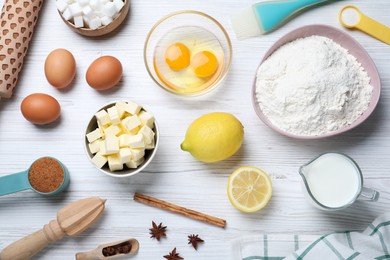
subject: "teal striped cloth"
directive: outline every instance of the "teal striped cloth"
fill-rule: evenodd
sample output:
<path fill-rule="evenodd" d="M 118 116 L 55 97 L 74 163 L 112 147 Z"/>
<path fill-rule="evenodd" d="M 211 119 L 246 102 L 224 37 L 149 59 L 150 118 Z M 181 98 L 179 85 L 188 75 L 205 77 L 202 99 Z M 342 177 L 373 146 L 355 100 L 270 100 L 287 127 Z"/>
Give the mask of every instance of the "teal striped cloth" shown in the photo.
<path fill-rule="evenodd" d="M 376 259 L 379 260 L 390 259 L 390 212 L 377 218 L 368 226 L 364 232 L 336 232 L 322 236 L 314 235 L 292 235 L 270 234 L 247 236 L 233 240 L 233 260 L 279 260 L 283 259 L 288 260 L 296 259 L 301 260 L 315 260 L 322 259 L 331 260 L 335 259 L 362 260 Z"/>

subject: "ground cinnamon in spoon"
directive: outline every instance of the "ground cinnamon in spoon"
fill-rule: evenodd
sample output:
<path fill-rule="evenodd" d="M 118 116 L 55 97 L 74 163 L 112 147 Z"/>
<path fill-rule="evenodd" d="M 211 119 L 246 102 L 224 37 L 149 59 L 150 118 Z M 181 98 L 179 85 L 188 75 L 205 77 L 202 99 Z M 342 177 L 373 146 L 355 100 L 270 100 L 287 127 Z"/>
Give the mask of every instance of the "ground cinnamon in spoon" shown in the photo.
<path fill-rule="evenodd" d="M 45 157 L 35 161 L 31 166 L 29 172 L 28 176 L 30 184 L 35 190 L 40 192 L 47 193 L 52 192 L 59 188 L 62 183 L 64 179 L 64 171 L 62 167 L 59 162 L 52 158 Z"/>

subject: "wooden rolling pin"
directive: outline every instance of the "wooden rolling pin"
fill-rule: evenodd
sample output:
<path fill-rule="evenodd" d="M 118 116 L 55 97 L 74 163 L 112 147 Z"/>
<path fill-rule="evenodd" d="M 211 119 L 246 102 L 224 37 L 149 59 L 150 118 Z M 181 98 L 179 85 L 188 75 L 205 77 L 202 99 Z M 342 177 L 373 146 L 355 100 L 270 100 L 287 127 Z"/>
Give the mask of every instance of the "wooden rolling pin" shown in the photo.
<path fill-rule="evenodd" d="M 0 35 L 0 97 L 10 98 L 18 80 L 19 73 L 23 65 L 23 61 L 28 49 L 30 41 L 32 37 L 34 28 L 38 19 L 38 15 L 43 3 L 43 0 L 6 0 L 3 6 L 2 13 L 0 19 L 1 28 Z"/>
<path fill-rule="evenodd" d="M 0 260 L 24 260 L 29 259 L 49 244 L 61 239 L 66 235 L 71 236 L 76 236 L 82 232 L 98 219 L 103 212 L 105 203 L 105 200 L 95 197 L 91 197 L 74 202 L 64 207 L 58 211 L 56 220 L 52 220 L 41 229 L 11 244 L 0 252 Z"/>

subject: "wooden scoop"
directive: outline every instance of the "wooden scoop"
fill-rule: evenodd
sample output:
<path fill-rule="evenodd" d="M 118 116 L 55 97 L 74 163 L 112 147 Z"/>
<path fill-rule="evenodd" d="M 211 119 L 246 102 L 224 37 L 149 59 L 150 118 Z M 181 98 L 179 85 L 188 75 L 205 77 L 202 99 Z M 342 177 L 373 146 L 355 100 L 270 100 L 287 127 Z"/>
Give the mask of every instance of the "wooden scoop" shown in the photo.
<path fill-rule="evenodd" d="M 95 222 L 103 212 L 104 208 L 105 200 L 95 197 L 91 197 L 74 202 L 64 207 L 58 211 L 56 220 L 52 220 L 41 229 L 11 244 L 0 252 L 0 260 L 24 260 L 29 259 L 49 244 L 61 239 L 66 235 L 71 236 L 76 236 L 82 232 Z"/>
<path fill-rule="evenodd" d="M 86 252 L 80 252 L 76 254 L 76 260 L 107 260 L 116 259 L 120 257 L 129 255 L 133 255 L 137 253 L 139 249 L 139 242 L 133 238 L 128 239 L 100 245 L 96 248 L 90 251 Z M 123 248 L 122 250 L 119 248 Z"/>

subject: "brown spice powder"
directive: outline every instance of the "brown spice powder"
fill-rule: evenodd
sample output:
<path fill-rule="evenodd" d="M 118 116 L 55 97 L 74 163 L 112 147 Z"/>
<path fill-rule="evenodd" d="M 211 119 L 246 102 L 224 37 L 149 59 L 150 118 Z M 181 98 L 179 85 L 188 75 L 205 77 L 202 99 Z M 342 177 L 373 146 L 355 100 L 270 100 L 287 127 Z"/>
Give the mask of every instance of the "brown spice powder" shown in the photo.
<path fill-rule="evenodd" d="M 40 192 L 47 193 L 52 192 L 59 188 L 64 179 L 64 171 L 61 165 L 56 160 L 52 158 L 45 157 L 35 161 L 31 166 L 28 175 L 29 181 L 32 187 L 36 190 Z"/>

